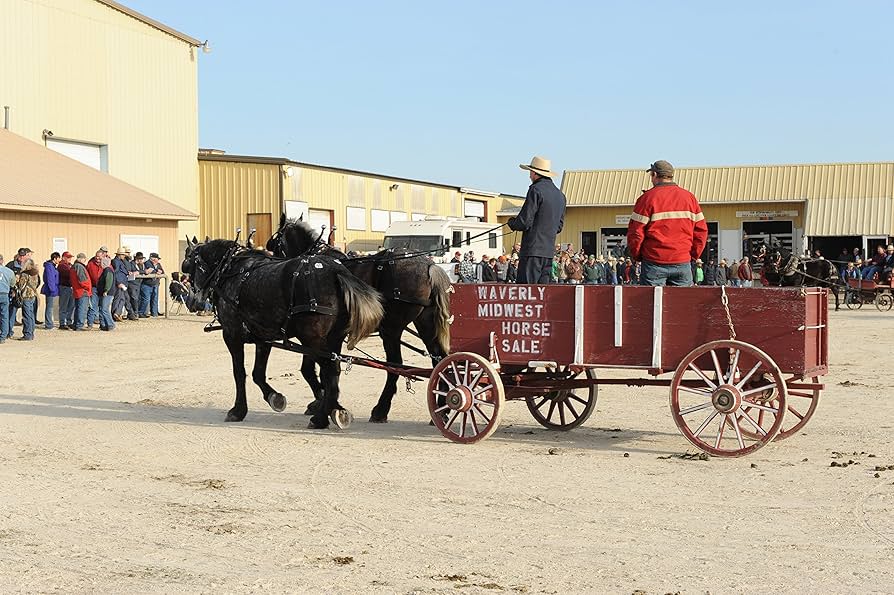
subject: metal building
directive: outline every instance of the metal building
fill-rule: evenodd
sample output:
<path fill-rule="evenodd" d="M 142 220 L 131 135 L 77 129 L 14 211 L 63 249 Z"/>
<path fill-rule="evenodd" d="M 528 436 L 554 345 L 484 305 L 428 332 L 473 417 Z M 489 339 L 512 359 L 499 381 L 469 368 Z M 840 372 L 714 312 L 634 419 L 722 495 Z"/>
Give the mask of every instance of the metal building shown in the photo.
<path fill-rule="evenodd" d="M 497 223 L 497 211 L 506 205 L 517 204 L 520 198 L 455 186 L 294 161 L 283 158 L 229 155 L 218 150 L 202 149 L 199 154 L 199 205 L 201 237 L 232 238 L 238 227 L 244 230 L 255 229 L 255 243 L 263 245 L 277 227 L 282 213 L 295 218 L 301 216 L 317 228 L 326 225 L 327 235 L 335 230 L 330 242 L 344 250 L 370 251 L 381 246 L 385 231 L 392 221 L 423 219 L 427 216 L 468 217 Z"/>
<path fill-rule="evenodd" d="M 827 257 L 837 256 L 843 248 L 873 249 L 876 244 L 887 243 L 894 234 L 894 162 L 855 163 L 689 168 L 676 168 L 675 181 L 695 194 L 701 203 L 709 228 L 709 244 L 705 254 L 730 259 L 749 254 L 757 241 L 776 240 L 797 252 L 819 250 Z M 565 228 L 559 240 L 584 247 L 590 253 L 608 253 L 616 244 L 626 243 L 626 229 L 633 206 L 643 190 L 650 187 L 649 175 L 642 169 L 619 170 L 565 171 L 561 187 L 568 200 Z"/>
<path fill-rule="evenodd" d="M 5 233 L 0 251 L 8 252 L 26 244 L 42 259 L 64 241 L 72 252 L 94 250 L 101 244 L 118 244 L 127 236 L 143 236 L 142 245 L 152 245 L 173 261 L 180 251 L 177 238 L 199 231 L 196 219 L 198 190 L 195 154 L 197 147 L 197 63 L 203 43 L 110 0 L 0 0 L 0 107 L 8 105 L 4 145 L 18 145 L 12 134 L 81 163 L 63 170 L 80 181 L 71 187 L 112 186 L 98 182 L 94 171 L 143 191 L 118 195 L 130 197 L 127 205 L 111 198 L 107 204 L 97 204 L 96 196 L 66 194 L 65 199 L 47 197 L 46 204 L 22 204 L 22 198 L 0 189 L 0 204 L 5 222 L 15 222 L 15 234 Z M 43 152 L 28 150 L 28 163 L 24 153 L 12 157 L 18 165 L 7 173 L 12 176 L 37 175 L 52 162 Z M 27 187 L 29 180 L 18 180 Z M 32 187 L 41 187 L 38 179 Z"/>

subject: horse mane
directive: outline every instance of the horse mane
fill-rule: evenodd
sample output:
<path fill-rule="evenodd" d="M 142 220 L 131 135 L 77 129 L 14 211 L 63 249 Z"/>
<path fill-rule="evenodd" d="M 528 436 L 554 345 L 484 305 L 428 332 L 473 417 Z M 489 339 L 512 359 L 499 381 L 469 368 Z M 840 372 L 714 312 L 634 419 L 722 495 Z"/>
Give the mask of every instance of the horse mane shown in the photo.
<path fill-rule="evenodd" d="M 308 223 L 300 219 L 286 218 L 281 228 L 281 233 L 290 233 L 290 240 L 295 238 L 298 242 L 298 246 L 293 246 L 293 248 L 297 248 L 300 252 L 304 252 L 316 243 L 321 237 L 320 230 L 316 230 Z"/>

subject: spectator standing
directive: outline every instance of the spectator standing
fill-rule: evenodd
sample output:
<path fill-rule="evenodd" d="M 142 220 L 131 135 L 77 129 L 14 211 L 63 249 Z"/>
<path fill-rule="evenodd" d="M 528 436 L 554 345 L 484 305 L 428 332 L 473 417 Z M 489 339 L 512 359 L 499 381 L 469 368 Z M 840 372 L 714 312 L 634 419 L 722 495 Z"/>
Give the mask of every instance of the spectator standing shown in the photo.
<path fill-rule="evenodd" d="M 115 254 L 115 258 L 110 261 L 114 274 L 114 289 L 111 294 L 113 299 L 111 309 L 113 321 L 118 322 L 122 321 L 125 316 L 129 317 L 126 311 L 129 302 L 128 285 L 129 268 L 126 259 L 126 248 L 122 245 Z M 103 297 L 103 292 L 98 291 L 98 298 Z M 100 329 L 103 325 L 102 320 L 100 320 Z M 103 270 L 107 267 L 103 266 Z"/>
<path fill-rule="evenodd" d="M 145 278 L 136 278 L 137 283 L 138 281 L 136 295 L 130 295 L 133 302 L 134 310 L 140 318 L 148 317 L 142 313 L 148 309 L 148 296 L 144 297 L 143 285 Z M 145 256 L 140 250 L 134 254 L 134 262 L 136 269 L 136 275 L 141 276 L 146 274 L 145 261 Z M 129 283 L 129 291 L 131 288 L 130 281 Z"/>
<path fill-rule="evenodd" d="M 716 285 L 723 286 L 728 285 L 729 273 L 729 269 L 727 265 L 727 261 L 725 259 L 721 259 L 719 264 L 717 268 L 716 277 Z"/>
<path fill-rule="evenodd" d="M 61 256 L 60 261 L 57 266 L 57 270 L 59 289 L 59 330 L 73 329 L 73 318 L 74 304 L 70 277 L 70 273 L 73 259 L 73 255 L 66 250 Z"/>
<path fill-rule="evenodd" d="M 601 263 L 596 261 L 595 255 L 590 255 L 583 267 L 584 279 L 584 284 L 602 284 L 604 281 L 604 268 Z"/>
<path fill-rule="evenodd" d="M 634 264 L 631 258 L 626 258 L 625 262 L 626 268 L 626 276 L 628 284 L 639 285 L 639 272 L 638 263 Z"/>
<path fill-rule="evenodd" d="M 96 252 L 94 257 L 86 264 L 86 268 L 91 284 L 91 290 L 88 296 L 88 307 L 86 317 L 86 323 L 88 327 L 91 327 L 99 322 L 99 310 L 98 293 L 96 290 L 96 286 L 103 269 L 101 262 L 103 257 L 109 255 L 107 250 L 104 245 Z"/>
<path fill-rule="evenodd" d="M 565 197 L 552 181 L 551 161 L 536 155 L 529 165 L 520 164 L 521 168 L 529 171 L 530 185 L 523 205 L 518 215 L 509 219 L 507 223 L 509 228 L 523 233 L 520 249 L 520 257 L 518 277 L 518 283 L 550 283 L 550 260 L 554 253 L 553 247 L 557 236 L 563 229 L 566 203 Z"/>
<path fill-rule="evenodd" d="M 61 255 L 57 252 L 53 252 L 48 260 L 43 263 L 44 272 L 43 277 L 44 282 L 40 293 L 45 296 L 45 310 L 44 321 L 46 330 L 52 330 L 55 328 L 54 315 L 54 310 L 59 299 L 59 275 L 57 267 L 61 260 Z M 61 314 L 60 316 L 60 326 L 61 324 Z"/>
<path fill-rule="evenodd" d="M 498 281 L 497 273 L 495 267 L 496 263 L 496 259 L 492 258 L 487 261 L 481 261 L 480 266 L 481 282 L 488 283 L 494 283 Z"/>
<path fill-rule="evenodd" d="M 89 323 L 89 312 L 92 302 L 92 296 L 93 284 L 87 268 L 87 256 L 83 253 L 78 253 L 77 257 L 70 270 L 70 280 L 74 305 L 73 316 L 73 330 L 81 330 L 86 331 L 92 329 L 92 323 Z"/>
<path fill-rule="evenodd" d="M 617 275 L 615 267 L 616 262 L 615 257 L 611 256 L 604 262 L 605 276 L 605 283 L 609 285 L 617 285 Z"/>
<path fill-rule="evenodd" d="M 698 258 L 707 243 L 707 225 L 697 199 L 692 193 L 678 186 L 674 181 L 674 168 L 668 161 L 660 160 L 653 163 L 648 170 L 653 187 L 638 197 L 628 226 L 627 245 L 631 258 L 642 263 L 641 274 L 643 283 L 647 285 L 670 285 L 687 286 L 692 284 L 691 260 Z"/>
<path fill-rule="evenodd" d="M 475 267 L 472 261 L 473 257 L 469 254 L 466 254 L 459 266 L 459 273 L 458 278 L 460 283 L 472 283 L 475 279 Z M 148 297 L 147 299 L 147 305 L 148 303 Z"/>
<path fill-rule="evenodd" d="M 97 289 L 99 296 L 99 309 L 100 331 L 110 331 L 116 328 L 115 322 L 112 315 L 112 306 L 113 300 L 118 298 L 118 289 L 120 288 L 117 283 L 118 272 L 113 268 L 111 259 L 106 256 L 101 259 L 103 270 L 97 284 Z"/>
<path fill-rule="evenodd" d="M 579 284 L 583 282 L 583 267 L 580 261 L 580 257 L 578 255 L 574 255 L 571 259 L 568 260 L 565 266 L 566 279 L 567 283 L 574 284 Z"/>
<path fill-rule="evenodd" d="M 34 339 L 35 323 L 35 318 L 34 305 L 38 295 L 39 279 L 39 271 L 33 260 L 27 260 L 23 265 L 19 275 L 16 281 L 17 290 L 22 302 L 23 336 L 19 339 L 29 341 Z"/>
<path fill-rule="evenodd" d="M 741 287 L 752 287 L 753 281 L 753 271 L 749 257 L 745 256 L 739 261 L 738 274 L 737 272 Z"/>
<path fill-rule="evenodd" d="M 738 278 L 739 263 L 737 260 L 733 260 L 729 268 L 729 275 L 730 285 L 734 287 L 739 287 L 741 284 L 739 277 Z"/>
<path fill-rule="evenodd" d="M 150 300 L 149 304 L 150 308 L 150 315 L 154 318 L 159 317 L 159 289 L 160 279 L 165 273 L 161 263 L 161 259 L 159 254 L 152 252 L 149 259 L 150 264 L 147 264 L 147 273 L 151 264 L 152 270 L 151 274 L 156 277 L 144 281 L 148 281 L 151 289 Z"/>
<path fill-rule="evenodd" d="M 617 262 L 615 266 L 616 272 L 617 284 L 622 285 L 627 284 L 627 268 L 626 263 L 623 257 L 617 259 Z"/>
<path fill-rule="evenodd" d="M 517 253 L 513 253 L 509 260 L 509 265 L 507 271 L 507 282 L 512 283 L 517 283 L 518 266 L 518 262 L 519 258 Z"/>
<path fill-rule="evenodd" d="M 694 281 L 695 285 L 705 285 L 705 275 L 703 267 L 703 263 L 701 259 L 696 259 L 695 264 L 695 274 Z"/>
<path fill-rule="evenodd" d="M 710 286 L 717 285 L 717 265 L 716 265 L 713 257 L 711 257 L 708 262 L 706 266 L 704 266 L 704 279 L 703 284 Z"/>
<path fill-rule="evenodd" d="M 12 270 L 4 265 L 4 258 L 0 254 L 0 344 L 4 343 L 9 335 L 12 328 L 10 317 L 10 291 L 16 280 L 15 275 Z"/>
<path fill-rule="evenodd" d="M 501 255 L 496 259 L 495 268 L 498 282 L 506 283 L 507 279 L 509 265 L 507 257 L 505 255 Z"/>
<path fill-rule="evenodd" d="M 29 248 L 20 248 L 17 252 L 16 256 L 6 265 L 8 269 L 12 271 L 16 279 L 17 279 L 23 267 L 23 263 L 28 260 L 29 256 L 32 252 Z M 14 330 L 19 307 L 14 302 L 10 301 L 8 310 L 9 322 L 9 330 L 6 338 L 13 338 Z"/>
<path fill-rule="evenodd" d="M 136 277 L 140 272 L 139 268 L 131 254 L 131 249 L 125 245 L 125 260 L 128 270 L 127 293 L 127 302 L 128 318 L 132 320 L 139 320 L 139 313 L 138 309 L 140 296 L 140 290 L 142 283 L 142 279 Z"/>

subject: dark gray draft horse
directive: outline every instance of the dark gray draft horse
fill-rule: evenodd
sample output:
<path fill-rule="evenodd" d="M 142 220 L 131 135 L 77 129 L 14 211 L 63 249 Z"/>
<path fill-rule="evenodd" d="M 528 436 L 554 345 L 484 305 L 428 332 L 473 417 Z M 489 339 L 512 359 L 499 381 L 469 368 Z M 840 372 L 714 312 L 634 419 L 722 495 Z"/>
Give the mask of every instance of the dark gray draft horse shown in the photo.
<path fill-rule="evenodd" d="M 419 255 L 407 257 L 407 252 L 400 250 L 384 250 L 372 256 L 351 258 L 322 241 L 320 232 L 301 220 L 287 219 L 283 214 L 278 230 L 267 243 L 267 249 L 277 256 L 290 258 L 315 253 L 336 256 L 357 278 L 381 292 L 384 299 L 385 314 L 378 329 L 388 362 L 402 364 L 401 344 L 403 333 L 412 322 L 434 365 L 449 352 L 449 294 L 453 288 L 446 273 L 425 256 Z M 396 389 L 399 375 L 389 372 L 377 404 L 371 410 L 370 423 L 386 423 Z M 305 356 L 300 371 L 315 395 L 315 400 L 319 399 L 319 388 L 314 369 L 314 358 Z M 315 405 L 311 404 L 307 410 L 312 412 Z"/>
<path fill-rule="evenodd" d="M 349 348 L 376 331 L 384 314 L 380 294 L 354 277 L 346 268 L 330 257 L 316 256 L 287 260 L 274 259 L 258 251 L 246 249 L 231 240 L 209 240 L 199 245 L 195 238 L 189 242 L 181 270 L 191 275 L 199 299 L 211 299 L 223 332 L 223 339 L 231 355 L 236 392 L 235 404 L 228 413 L 225 421 L 242 421 L 247 413 L 244 343 L 254 343 L 257 349 L 251 378 L 260 387 L 265 401 L 276 411 L 283 411 L 286 398 L 266 382 L 266 369 L 272 341 L 298 339 L 304 349 L 316 352 L 320 369 L 322 405 L 311 419 L 308 427 L 316 429 L 328 427 L 330 418 L 342 427 L 349 423 L 349 414 L 339 404 L 339 387 L 340 364 L 330 355 L 339 354 L 346 336 Z"/>
<path fill-rule="evenodd" d="M 832 262 L 822 259 L 803 260 L 782 247 L 779 243 L 774 242 L 772 246 L 762 243 L 758 255 L 763 261 L 762 275 L 769 285 L 781 287 L 792 287 L 801 286 L 830 288 L 835 298 L 835 310 L 839 311 L 840 305 L 839 300 L 840 282 L 838 270 Z"/>

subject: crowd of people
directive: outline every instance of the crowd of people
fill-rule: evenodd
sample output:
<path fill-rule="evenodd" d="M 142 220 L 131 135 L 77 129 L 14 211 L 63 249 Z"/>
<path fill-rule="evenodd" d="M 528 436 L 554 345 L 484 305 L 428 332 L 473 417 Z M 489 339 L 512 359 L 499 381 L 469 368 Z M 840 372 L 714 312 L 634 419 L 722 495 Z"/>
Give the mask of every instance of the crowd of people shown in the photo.
<path fill-rule="evenodd" d="M 28 248 L 20 248 L 13 259 L 6 263 L 0 254 L 0 344 L 14 337 L 15 326 L 22 325 L 22 340 L 34 340 L 36 326 L 41 325 L 47 330 L 89 331 L 97 327 L 103 331 L 114 331 L 117 323 L 159 316 L 159 279 L 165 275 L 160 256 L 153 252 L 147 258 L 141 251 L 131 255 L 130 247 L 122 246 L 112 255 L 106 246 L 101 246 L 89 260 L 85 253 L 53 252 L 41 267 L 37 265 L 33 251 Z M 39 305 L 40 295 L 44 301 L 43 320 L 39 320 Z M 21 324 L 17 319 L 21 311 Z"/>
<path fill-rule="evenodd" d="M 875 280 L 881 283 L 888 283 L 891 279 L 894 268 L 894 245 L 889 244 L 886 248 L 884 245 L 877 245 L 874 254 L 864 260 L 860 248 L 855 248 L 851 251 L 843 249 L 838 261 L 840 274 L 843 281 L 850 279 Z"/>

